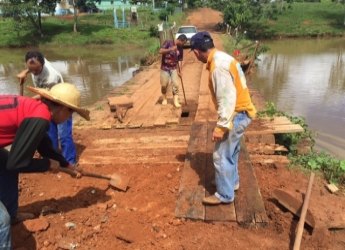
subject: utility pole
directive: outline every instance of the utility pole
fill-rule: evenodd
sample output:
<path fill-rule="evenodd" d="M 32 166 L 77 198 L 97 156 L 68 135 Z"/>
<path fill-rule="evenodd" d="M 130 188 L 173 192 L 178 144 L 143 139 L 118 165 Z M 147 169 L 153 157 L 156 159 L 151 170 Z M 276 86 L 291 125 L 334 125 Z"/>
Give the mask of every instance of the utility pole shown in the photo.
<path fill-rule="evenodd" d="M 155 0 L 152 0 L 152 7 L 154 11 L 155 8 Z"/>

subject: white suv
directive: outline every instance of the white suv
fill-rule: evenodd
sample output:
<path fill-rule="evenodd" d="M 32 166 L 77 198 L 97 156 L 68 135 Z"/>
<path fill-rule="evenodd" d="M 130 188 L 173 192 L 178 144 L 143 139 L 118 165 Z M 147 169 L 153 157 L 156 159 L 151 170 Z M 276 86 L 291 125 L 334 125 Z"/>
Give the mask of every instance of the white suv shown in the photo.
<path fill-rule="evenodd" d="M 180 26 L 177 31 L 176 36 L 175 34 L 175 39 L 177 39 L 181 34 L 185 34 L 187 37 L 187 41 L 185 45 L 186 46 L 190 46 L 190 43 L 191 37 L 197 33 L 197 30 L 195 26 Z"/>

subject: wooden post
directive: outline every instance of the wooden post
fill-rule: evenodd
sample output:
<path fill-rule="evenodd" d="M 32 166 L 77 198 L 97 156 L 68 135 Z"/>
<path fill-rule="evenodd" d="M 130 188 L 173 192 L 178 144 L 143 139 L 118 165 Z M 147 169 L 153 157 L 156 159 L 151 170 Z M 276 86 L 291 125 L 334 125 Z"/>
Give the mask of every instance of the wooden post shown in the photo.
<path fill-rule="evenodd" d="M 303 233 L 304 228 L 304 224 L 308 208 L 309 204 L 310 197 L 312 189 L 313 182 L 315 174 L 313 173 L 311 173 L 306 194 L 303 205 L 300 219 L 298 225 L 295 240 L 293 248 L 293 250 L 299 250 Z"/>
<path fill-rule="evenodd" d="M 247 73 L 249 74 L 250 70 L 252 66 L 255 61 L 258 48 L 260 43 L 257 41 L 256 40 L 256 45 L 253 55 L 252 59 L 250 61 L 248 68 L 246 72 Z"/>
<path fill-rule="evenodd" d="M 19 81 L 20 87 L 20 96 L 23 96 L 24 94 L 24 86 L 25 80 L 22 78 L 21 77 Z"/>

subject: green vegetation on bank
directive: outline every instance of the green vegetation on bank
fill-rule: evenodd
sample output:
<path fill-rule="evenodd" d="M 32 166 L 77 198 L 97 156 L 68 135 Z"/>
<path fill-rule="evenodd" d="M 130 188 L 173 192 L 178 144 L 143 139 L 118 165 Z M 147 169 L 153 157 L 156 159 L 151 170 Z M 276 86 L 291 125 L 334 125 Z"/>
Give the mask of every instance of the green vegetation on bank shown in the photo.
<path fill-rule="evenodd" d="M 147 8 L 139 8 L 139 21 L 137 26 L 132 25 L 130 28 L 118 29 L 114 29 L 114 19 L 112 10 L 104 13 L 97 13 L 78 16 L 78 32 L 73 32 L 73 16 L 45 17 L 42 18 L 42 26 L 43 36 L 41 37 L 33 27 L 29 23 L 21 22 L 14 22 L 12 18 L 0 18 L 0 47 L 15 47 L 38 46 L 42 45 L 61 46 L 75 45 L 78 46 L 98 44 L 108 44 L 121 46 L 126 45 L 135 45 L 147 48 L 151 50 L 158 46 L 158 38 L 154 36 L 150 30 L 158 24 L 162 22 L 160 19 L 161 13 L 153 11 Z M 184 19 L 184 13 L 176 13 L 169 17 L 170 22 L 174 21 L 178 24 Z M 122 20 L 122 13 L 118 16 L 118 20 Z M 127 11 L 126 18 L 130 15 Z"/>
<path fill-rule="evenodd" d="M 309 36 L 313 37 L 322 36 L 341 36 L 345 34 L 345 5 L 340 3 L 327 1 L 323 1 L 319 2 L 294 2 L 291 7 L 282 12 L 273 19 L 267 18 L 263 18 L 255 23 L 251 23 L 249 33 L 253 33 L 252 37 L 263 37 L 267 38 L 278 37 L 298 37 Z"/>
<path fill-rule="evenodd" d="M 298 166 L 308 170 L 314 171 L 318 171 L 322 172 L 327 181 L 340 184 L 345 186 L 345 160 L 340 160 L 324 152 L 318 152 L 313 149 L 314 141 L 313 135 L 305 122 L 304 118 L 300 117 L 291 116 L 284 112 L 277 110 L 275 106 L 272 102 L 267 102 L 266 105 L 265 110 L 258 112 L 258 116 L 261 117 L 286 116 L 293 122 L 291 123 L 300 124 L 304 128 L 304 132 L 300 133 L 284 134 L 276 136 L 276 143 L 286 146 L 289 150 L 289 158 L 292 166 Z M 303 141 L 309 143 L 310 149 L 309 151 L 303 154 L 298 152 L 298 145 Z"/>
<path fill-rule="evenodd" d="M 222 12 L 224 17 L 224 22 L 230 26 L 230 32 L 233 37 L 246 32 L 246 36 L 253 39 L 284 37 L 301 37 L 308 36 L 312 37 L 321 36 L 341 36 L 345 34 L 345 0 L 309 0 L 305 1 L 299 0 L 254 1 L 246 0 L 235 0 L 231 1 L 215 0 L 192 1 L 199 4 L 196 6 L 208 6 L 216 9 Z"/>

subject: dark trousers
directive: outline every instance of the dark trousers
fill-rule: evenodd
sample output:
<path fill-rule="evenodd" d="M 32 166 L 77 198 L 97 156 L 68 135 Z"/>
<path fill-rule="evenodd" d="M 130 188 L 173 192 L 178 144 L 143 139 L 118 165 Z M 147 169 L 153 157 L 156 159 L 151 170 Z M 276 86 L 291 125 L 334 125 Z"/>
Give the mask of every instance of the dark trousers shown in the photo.
<path fill-rule="evenodd" d="M 18 207 L 18 178 L 19 172 L 17 171 L 10 171 L 6 170 L 6 165 L 9 152 L 8 151 L 4 149 L 0 149 L 0 200 L 6 208 L 9 214 L 12 218 L 16 216 L 17 211 Z"/>
<path fill-rule="evenodd" d="M 15 218 L 17 213 L 18 207 L 18 179 L 20 172 L 28 173 L 39 172 L 46 172 L 49 168 L 49 159 L 43 159 L 48 162 L 42 165 L 46 167 L 38 168 L 33 168 L 29 166 L 19 170 L 6 170 L 6 166 L 9 153 L 6 149 L 0 148 L 0 200 L 6 208 L 11 218 Z"/>

